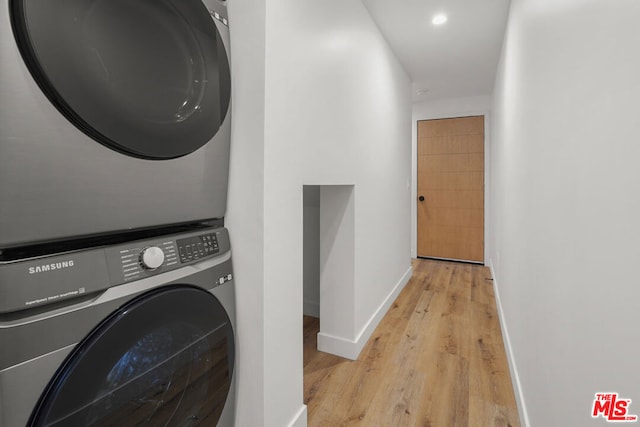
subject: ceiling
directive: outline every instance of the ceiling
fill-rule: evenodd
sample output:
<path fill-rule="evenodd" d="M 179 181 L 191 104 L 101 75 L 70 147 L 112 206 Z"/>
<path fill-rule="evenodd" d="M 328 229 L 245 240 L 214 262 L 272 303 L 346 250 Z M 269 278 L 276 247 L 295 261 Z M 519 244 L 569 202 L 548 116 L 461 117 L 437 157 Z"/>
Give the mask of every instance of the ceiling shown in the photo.
<path fill-rule="evenodd" d="M 380 29 L 413 81 L 413 102 L 445 98 L 484 95 L 491 95 L 504 34 L 510 0 L 362 0 Z M 445 13 L 448 17 L 447 22 L 440 26 L 432 25 L 432 17 L 438 13 Z"/>

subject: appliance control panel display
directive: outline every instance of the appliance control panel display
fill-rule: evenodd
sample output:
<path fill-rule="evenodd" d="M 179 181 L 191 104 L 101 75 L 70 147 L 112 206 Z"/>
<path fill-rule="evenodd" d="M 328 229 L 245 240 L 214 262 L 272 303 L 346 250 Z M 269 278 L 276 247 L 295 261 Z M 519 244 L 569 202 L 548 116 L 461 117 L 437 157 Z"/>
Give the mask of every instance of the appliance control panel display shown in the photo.
<path fill-rule="evenodd" d="M 182 234 L 134 241 L 121 245 L 104 248 L 111 285 L 115 285 L 139 280 L 181 268 L 184 266 L 219 257 L 231 251 L 228 233 L 225 228 L 217 227 Z M 230 271 L 219 277 L 218 285 L 233 279 L 228 278 Z"/>
<path fill-rule="evenodd" d="M 220 251 L 216 234 L 214 233 L 208 233 L 210 234 L 205 234 L 177 240 L 178 251 L 181 264 L 182 263 L 189 262 L 213 255 Z"/>
<path fill-rule="evenodd" d="M 137 280 L 145 276 L 145 271 L 155 270 L 162 266 L 165 267 L 170 267 L 177 264 L 177 259 L 175 245 L 173 241 L 164 241 L 148 247 L 135 247 L 123 249 L 119 251 L 122 269 L 125 281 Z"/>

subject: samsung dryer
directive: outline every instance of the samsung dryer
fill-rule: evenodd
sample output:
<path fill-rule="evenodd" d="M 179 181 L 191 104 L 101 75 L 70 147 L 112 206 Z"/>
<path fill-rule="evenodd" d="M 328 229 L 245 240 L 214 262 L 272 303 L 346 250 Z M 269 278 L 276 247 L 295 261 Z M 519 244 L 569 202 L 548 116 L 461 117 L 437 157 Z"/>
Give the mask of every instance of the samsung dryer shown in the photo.
<path fill-rule="evenodd" d="M 0 0 L 0 65 L 0 249 L 85 236 L 223 217 L 226 206 L 230 129 L 230 100 L 229 35 L 226 2 L 219 0 Z"/>
<path fill-rule="evenodd" d="M 144 239 L 110 246 L 48 256 L 0 265 L 0 427 L 30 426 L 83 427 L 96 426 L 233 426 L 235 418 L 235 293 L 228 232 L 223 228 L 205 228 L 192 232 Z"/>

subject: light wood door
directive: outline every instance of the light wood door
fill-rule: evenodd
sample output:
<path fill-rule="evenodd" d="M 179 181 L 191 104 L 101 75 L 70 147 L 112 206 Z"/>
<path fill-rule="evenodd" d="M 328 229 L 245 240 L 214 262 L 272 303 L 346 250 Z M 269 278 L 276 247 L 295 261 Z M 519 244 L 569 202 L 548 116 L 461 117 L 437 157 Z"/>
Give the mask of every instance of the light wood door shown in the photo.
<path fill-rule="evenodd" d="M 484 116 L 418 121 L 417 170 L 418 180 L 417 223 L 417 256 L 483 262 L 484 246 Z"/>

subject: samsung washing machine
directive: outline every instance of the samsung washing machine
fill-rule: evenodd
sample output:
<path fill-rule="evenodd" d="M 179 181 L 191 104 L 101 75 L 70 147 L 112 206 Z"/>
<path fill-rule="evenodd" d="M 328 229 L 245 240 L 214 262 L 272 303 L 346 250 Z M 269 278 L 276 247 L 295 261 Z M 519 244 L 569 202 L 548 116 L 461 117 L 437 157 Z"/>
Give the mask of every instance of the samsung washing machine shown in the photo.
<path fill-rule="evenodd" d="M 6 263 L 0 267 L 0 426 L 112 427 L 147 426 L 233 426 L 235 416 L 235 323 L 234 283 L 228 234 L 225 228 L 204 228 L 192 232 L 146 238 L 120 244 Z"/>
<path fill-rule="evenodd" d="M 0 251 L 75 238 L 223 218 L 226 206 L 230 129 L 230 101 L 229 32 L 225 0 L 0 0 L 0 189 Z"/>

